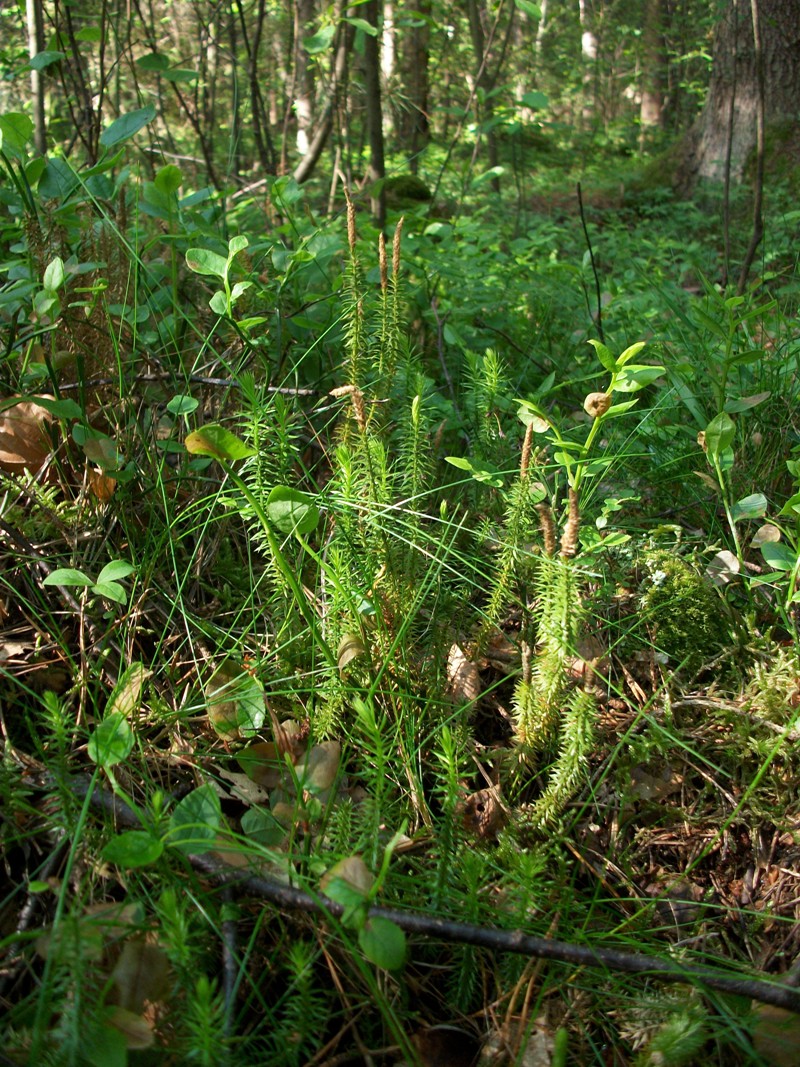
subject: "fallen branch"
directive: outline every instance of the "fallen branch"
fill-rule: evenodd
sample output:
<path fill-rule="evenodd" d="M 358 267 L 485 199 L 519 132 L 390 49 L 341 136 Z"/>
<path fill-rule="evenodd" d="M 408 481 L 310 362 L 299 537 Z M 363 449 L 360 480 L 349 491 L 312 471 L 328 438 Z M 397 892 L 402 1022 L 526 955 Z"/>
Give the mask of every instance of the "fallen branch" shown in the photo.
<path fill-rule="evenodd" d="M 387 907 L 372 906 L 368 914 L 391 920 L 407 932 L 496 951 L 512 952 L 582 967 L 593 967 L 641 975 L 658 981 L 697 985 L 782 1008 L 800 1014 L 800 990 L 784 982 L 726 974 L 715 969 L 687 965 L 674 960 L 606 948 L 586 946 L 527 935 L 521 931 L 485 927 Z M 251 895 L 268 901 L 282 909 L 341 917 L 345 907 L 331 900 L 260 876 L 245 874 L 212 854 L 188 856 L 191 866 L 220 885 L 229 887 L 239 895 Z M 140 827 L 140 822 L 133 811 L 115 796 L 97 788 L 91 796 L 90 806 L 113 817 L 116 822 L 125 826 Z M 89 788 L 89 778 L 75 778 L 70 785 L 79 797 L 85 797 Z"/>

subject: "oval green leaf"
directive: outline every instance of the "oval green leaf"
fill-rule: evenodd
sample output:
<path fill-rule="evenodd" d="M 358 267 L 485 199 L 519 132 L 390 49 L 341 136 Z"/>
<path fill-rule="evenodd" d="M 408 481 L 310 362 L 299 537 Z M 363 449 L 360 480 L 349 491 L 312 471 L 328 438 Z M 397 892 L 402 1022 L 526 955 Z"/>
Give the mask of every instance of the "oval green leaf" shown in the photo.
<path fill-rule="evenodd" d="M 230 462 L 256 455 L 256 450 L 236 436 L 218 424 L 209 424 L 188 435 L 185 441 L 186 450 L 192 455 L 206 455 L 222 461 Z"/>
<path fill-rule="evenodd" d="M 267 513 L 271 522 L 283 533 L 305 535 L 313 531 L 319 522 L 320 512 L 309 494 L 284 486 L 276 486 L 270 493 L 267 503 Z"/>
<path fill-rule="evenodd" d="M 761 553 L 765 561 L 773 570 L 785 572 L 792 571 L 797 561 L 797 552 L 785 543 L 768 542 L 760 546 Z"/>
<path fill-rule="evenodd" d="M 198 274 L 217 277 L 221 279 L 225 279 L 228 268 L 228 262 L 226 258 L 208 249 L 196 248 L 190 248 L 185 255 L 186 262 L 189 269 Z"/>
<path fill-rule="evenodd" d="M 720 458 L 721 454 L 731 447 L 735 434 L 735 425 L 732 419 L 724 412 L 716 416 L 708 425 L 705 430 L 705 441 L 708 452 L 712 457 Z"/>
<path fill-rule="evenodd" d="M 30 60 L 29 67 L 36 71 L 40 71 L 59 62 L 65 58 L 65 53 L 61 51 L 50 51 L 46 50 L 40 52 Z"/>
<path fill-rule="evenodd" d="M 94 581 L 82 571 L 72 568 L 59 568 L 50 573 L 43 581 L 43 585 L 47 586 L 80 587 L 91 587 Z"/>
<path fill-rule="evenodd" d="M 152 104 L 145 107 L 121 116 L 109 125 L 100 136 L 99 141 L 105 147 L 111 147 L 129 139 L 155 118 L 156 110 Z"/>
<path fill-rule="evenodd" d="M 163 851 L 163 842 L 152 834 L 146 831 L 133 830 L 121 833 L 108 842 L 102 850 L 101 856 L 105 861 L 124 868 L 135 868 L 148 865 L 156 861 L 161 855 Z"/>
<path fill-rule="evenodd" d="M 767 507 L 767 501 L 764 495 L 760 493 L 756 493 L 741 499 L 734 504 L 731 511 L 733 521 L 736 522 L 745 519 L 752 519 L 761 517 L 766 513 Z"/>
<path fill-rule="evenodd" d="M 189 793 L 178 803 L 170 818 L 168 844 L 187 854 L 199 854 L 212 848 L 221 824 L 221 807 L 219 798 L 210 782 Z"/>
<path fill-rule="evenodd" d="M 396 923 L 381 916 L 369 916 L 359 934 L 359 944 L 366 957 L 377 966 L 390 971 L 397 971 L 403 966 L 406 956 L 406 941 L 404 932 Z"/>
<path fill-rule="evenodd" d="M 98 726 L 89 739 L 87 746 L 88 755 L 93 762 L 103 767 L 111 767 L 127 758 L 131 751 L 134 743 L 133 735 L 130 725 L 125 717 L 119 712 L 112 712 Z"/>

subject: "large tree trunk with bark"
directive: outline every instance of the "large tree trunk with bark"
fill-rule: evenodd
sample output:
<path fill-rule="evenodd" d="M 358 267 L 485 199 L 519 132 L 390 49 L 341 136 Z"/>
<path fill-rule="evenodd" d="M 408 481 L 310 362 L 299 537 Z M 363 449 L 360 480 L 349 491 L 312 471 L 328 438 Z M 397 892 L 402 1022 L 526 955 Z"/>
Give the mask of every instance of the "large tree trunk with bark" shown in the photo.
<path fill-rule="evenodd" d="M 700 178 L 722 180 L 729 162 L 731 180 L 740 181 L 756 142 L 759 89 L 758 67 L 754 43 L 752 3 L 757 5 L 763 60 L 765 117 L 767 126 L 795 122 L 800 115 L 800 0 L 731 0 L 715 30 L 712 75 L 704 111 L 679 150 L 677 184 L 687 190 Z"/>

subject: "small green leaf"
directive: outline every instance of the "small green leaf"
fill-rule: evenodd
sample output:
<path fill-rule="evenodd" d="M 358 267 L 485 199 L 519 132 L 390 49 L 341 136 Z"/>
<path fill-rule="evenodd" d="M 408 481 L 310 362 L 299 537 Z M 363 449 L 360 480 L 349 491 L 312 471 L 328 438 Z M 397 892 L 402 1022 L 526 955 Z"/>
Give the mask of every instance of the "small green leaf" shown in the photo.
<path fill-rule="evenodd" d="M 78 186 L 80 181 L 76 173 L 66 159 L 56 157 L 48 160 L 38 185 L 38 193 L 44 198 L 66 200 Z"/>
<path fill-rule="evenodd" d="M 193 397 L 179 394 L 172 397 L 166 406 L 168 411 L 173 415 L 177 417 L 186 416 L 191 414 L 196 410 L 199 405 L 199 401 Z"/>
<path fill-rule="evenodd" d="M 113 560 L 104 566 L 100 572 L 97 579 L 98 582 L 109 581 L 117 581 L 126 577 L 135 572 L 136 569 L 134 565 L 127 561 L 121 560 Z"/>
<path fill-rule="evenodd" d="M 329 48 L 335 35 L 335 28 L 332 24 L 323 28 L 318 32 L 312 36 L 303 39 L 303 46 L 309 55 L 315 55 L 325 51 Z"/>
<path fill-rule="evenodd" d="M 270 493 L 267 502 L 267 513 L 271 522 L 283 533 L 305 535 L 310 533 L 317 527 L 320 517 L 320 511 L 309 494 L 284 486 L 275 486 Z"/>
<path fill-rule="evenodd" d="M 515 0 L 515 6 L 531 18 L 538 21 L 541 17 L 541 8 L 539 4 L 532 2 L 532 0 Z"/>
<path fill-rule="evenodd" d="M 169 196 L 175 194 L 181 186 L 183 181 L 182 172 L 178 166 L 170 164 L 159 169 L 154 178 L 154 186 L 163 194 Z"/>
<path fill-rule="evenodd" d="M 93 580 L 83 572 L 79 570 L 71 568 L 59 568 L 50 573 L 43 581 L 43 585 L 47 586 L 80 587 L 91 587 L 93 584 Z"/>
<path fill-rule="evenodd" d="M 244 235 L 238 235 L 229 239 L 228 243 L 229 249 L 229 261 L 233 259 L 234 256 L 248 247 L 249 243 L 248 237 Z"/>
<path fill-rule="evenodd" d="M 692 312 L 692 316 L 699 324 L 703 326 L 710 332 L 714 334 L 723 341 L 727 341 L 727 332 L 724 326 L 710 316 L 699 307 L 695 307 Z"/>
<path fill-rule="evenodd" d="M 145 107 L 121 116 L 109 125 L 100 136 L 99 141 L 105 147 L 112 147 L 129 139 L 155 118 L 156 110 L 152 104 Z"/>
<path fill-rule="evenodd" d="M 596 352 L 598 359 L 605 369 L 611 372 L 614 370 L 617 361 L 609 349 L 603 343 L 596 339 L 589 339 L 588 343 L 593 346 Z"/>
<path fill-rule="evenodd" d="M 635 343 L 624 350 L 616 360 L 616 367 L 619 368 L 625 365 L 641 351 L 645 346 L 646 342 L 641 341 Z"/>
<path fill-rule="evenodd" d="M 136 60 L 136 66 L 143 71 L 156 71 L 160 72 L 168 69 L 170 60 L 164 55 L 159 53 L 151 53 L 143 56 Z"/>
<path fill-rule="evenodd" d="M 241 818 L 241 825 L 242 833 L 254 842 L 268 848 L 278 847 L 287 837 L 287 831 L 269 811 L 257 805 L 248 809 Z"/>
<path fill-rule="evenodd" d="M 716 416 L 708 425 L 705 430 L 705 441 L 707 449 L 710 455 L 719 459 L 724 452 L 729 449 L 733 442 L 735 434 L 735 425 L 732 419 L 724 412 Z"/>
<path fill-rule="evenodd" d="M 98 43 L 103 39 L 102 30 L 99 26 L 89 26 L 75 32 L 75 40 L 93 43 Z"/>
<path fill-rule="evenodd" d="M 111 767 L 127 758 L 133 748 L 134 738 L 130 725 L 125 717 L 119 712 L 111 712 L 98 726 L 90 737 L 87 746 L 87 753 L 93 762 L 104 767 Z"/>
<path fill-rule="evenodd" d="M 65 58 L 65 52 L 54 50 L 51 51 L 45 50 L 40 52 L 30 60 L 29 64 L 30 68 L 36 71 L 40 71 L 59 62 Z"/>
<path fill-rule="evenodd" d="M 210 782 L 194 790 L 181 800 L 170 817 L 167 843 L 187 854 L 198 854 L 210 850 L 220 829 L 222 815 L 219 797 Z"/>
<path fill-rule="evenodd" d="M 774 570 L 786 572 L 792 571 L 797 561 L 797 552 L 788 545 L 783 543 L 770 542 L 760 545 L 761 553 L 766 563 Z"/>
<path fill-rule="evenodd" d="M 228 259 L 208 249 L 196 248 L 190 248 L 185 255 L 187 266 L 195 273 L 225 279 L 228 269 Z"/>
<path fill-rule="evenodd" d="M 460 469 L 468 471 L 476 481 L 498 488 L 503 486 L 503 478 L 494 466 L 485 461 L 480 464 L 464 457 L 445 457 L 446 462 Z"/>
<path fill-rule="evenodd" d="M 248 280 L 249 281 L 239 281 L 234 284 L 231 290 L 231 303 L 235 302 L 246 290 L 252 287 L 253 282 Z"/>
<path fill-rule="evenodd" d="M 216 315 L 225 316 L 228 312 L 228 302 L 226 295 L 223 291 L 218 291 L 213 294 L 209 301 L 209 305 Z"/>
<path fill-rule="evenodd" d="M 404 932 L 396 923 L 381 916 L 369 916 L 359 934 L 359 945 L 368 959 L 380 968 L 391 971 L 399 970 L 403 966 L 406 956 L 406 941 Z"/>
<path fill-rule="evenodd" d="M 58 418 L 81 418 L 83 414 L 82 410 L 78 404 L 72 399 L 63 399 L 57 400 L 50 398 L 37 396 L 32 398 L 36 403 Z"/>
<path fill-rule="evenodd" d="M 43 278 L 43 284 L 45 288 L 54 291 L 59 289 L 64 283 L 66 276 L 63 259 L 57 255 L 48 265 L 45 270 Z"/>
<path fill-rule="evenodd" d="M 146 866 L 154 862 L 161 856 L 164 846 L 161 840 L 147 831 L 132 830 L 121 833 L 116 836 L 103 847 L 101 855 L 105 861 L 127 869 Z"/>
<path fill-rule="evenodd" d="M 209 424 L 188 435 L 185 441 L 185 447 L 190 454 L 210 456 L 219 460 L 231 462 L 252 456 L 256 454 L 256 450 L 236 436 L 218 424 Z"/>
<path fill-rule="evenodd" d="M 21 158 L 24 152 L 25 147 L 33 134 L 33 123 L 29 116 L 22 113 L 9 112 L 0 116 L 0 144 L 6 153 L 17 158 Z"/>
<path fill-rule="evenodd" d="M 727 400 L 724 405 L 724 411 L 729 414 L 739 413 L 753 408 L 759 405 L 766 400 L 772 395 L 770 391 L 766 391 L 747 397 Z"/>
<path fill-rule="evenodd" d="M 752 519 L 761 517 L 766 513 L 767 507 L 767 501 L 764 495 L 760 493 L 756 493 L 741 499 L 733 505 L 731 512 L 733 521 L 736 522 L 745 519 Z"/>
<path fill-rule="evenodd" d="M 613 386 L 613 391 L 625 392 L 629 393 L 638 391 L 665 374 L 665 368 L 661 366 L 641 365 L 630 364 L 625 366 L 614 375 Z"/>
<path fill-rule="evenodd" d="M 346 22 L 366 34 L 374 37 L 378 35 L 378 28 L 362 18 L 356 17 L 343 17 L 342 21 Z"/>
<path fill-rule="evenodd" d="M 93 593 L 97 595 L 121 604 L 126 603 L 127 597 L 127 593 L 123 586 L 116 582 L 104 582 L 98 581 L 91 587 Z"/>
<path fill-rule="evenodd" d="M 549 99 L 547 95 L 539 91 L 530 91 L 523 94 L 520 101 L 522 105 L 533 110 L 539 110 L 547 107 L 549 103 Z"/>

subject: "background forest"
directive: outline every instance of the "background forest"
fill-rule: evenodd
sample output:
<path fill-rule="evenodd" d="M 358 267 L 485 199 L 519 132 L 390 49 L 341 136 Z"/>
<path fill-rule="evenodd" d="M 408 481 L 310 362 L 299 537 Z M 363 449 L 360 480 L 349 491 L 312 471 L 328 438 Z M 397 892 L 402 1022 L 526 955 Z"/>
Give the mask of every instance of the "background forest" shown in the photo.
<path fill-rule="evenodd" d="M 397 2 L 29 0 L 0 8 L 0 1063 L 42 1065 L 420 1064 L 424 1067 L 795 1064 L 800 1057 L 800 643 L 799 169 L 800 0 L 490 0 Z"/>

